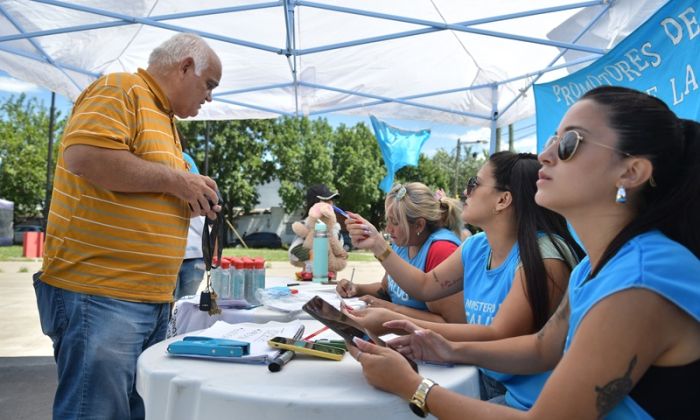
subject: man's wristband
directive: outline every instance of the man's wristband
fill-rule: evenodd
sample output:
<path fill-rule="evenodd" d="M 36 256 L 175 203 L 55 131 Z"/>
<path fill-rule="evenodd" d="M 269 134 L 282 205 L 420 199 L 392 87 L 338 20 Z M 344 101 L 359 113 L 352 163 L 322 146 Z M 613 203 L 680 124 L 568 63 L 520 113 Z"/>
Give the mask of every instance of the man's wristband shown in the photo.
<path fill-rule="evenodd" d="M 379 262 L 383 262 L 391 253 L 391 247 L 387 247 L 383 253 L 377 256 L 378 255 L 374 255 L 374 256 Z"/>

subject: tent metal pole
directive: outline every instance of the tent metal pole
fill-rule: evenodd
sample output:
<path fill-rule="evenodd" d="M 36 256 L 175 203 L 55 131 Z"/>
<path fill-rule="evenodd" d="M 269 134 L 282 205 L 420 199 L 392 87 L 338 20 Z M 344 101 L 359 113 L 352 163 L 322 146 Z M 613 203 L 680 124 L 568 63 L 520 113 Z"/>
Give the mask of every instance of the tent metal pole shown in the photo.
<path fill-rule="evenodd" d="M 529 82 L 526 88 L 521 89 L 520 93 L 509 102 L 503 109 L 502 114 L 508 111 L 525 93 L 528 90 L 536 83 L 543 74 L 551 69 L 554 63 L 555 63 L 569 50 L 562 50 L 557 55 L 541 72 L 539 72 L 533 80 Z M 610 3 L 606 3 L 605 7 L 587 24 L 573 40 L 574 43 L 578 41 L 584 34 L 588 32 L 593 25 L 605 14 L 609 11 L 611 5 Z"/>
<path fill-rule="evenodd" d="M 347 42 L 334 44 L 301 50 L 297 52 L 300 55 L 311 54 L 336 49 L 343 48 L 395 39 L 403 38 L 430 33 L 443 30 L 443 29 L 431 27 L 417 30 L 407 31 L 375 37 L 370 37 Z M 536 9 L 531 11 L 494 16 L 492 17 L 460 22 L 454 25 L 468 26 L 526 17 L 560 11 L 595 6 L 604 4 L 605 0 L 592 1 L 540 9 Z"/>
<path fill-rule="evenodd" d="M 209 154 L 210 140 L 209 125 L 209 121 L 207 120 L 204 125 L 205 131 L 204 129 L 205 149 L 204 170 L 204 174 L 205 176 L 209 176 Z"/>
<path fill-rule="evenodd" d="M 56 66 L 55 62 L 51 57 L 41 46 L 37 41 L 33 39 L 29 39 L 29 41 L 34 48 L 44 57 L 49 64 Z M 23 27 L 13 16 L 6 12 L 5 8 L 0 5 L 0 13 L 5 16 L 16 29 L 22 33 L 26 33 Z M 80 87 L 76 81 L 63 69 L 57 67 L 76 88 L 80 89 Z"/>
<path fill-rule="evenodd" d="M 0 51 L 2 51 L 17 55 L 26 58 L 45 63 L 51 64 L 60 69 L 64 69 L 80 73 L 89 76 L 96 78 L 100 77 L 101 75 L 97 73 L 90 72 L 80 68 L 70 65 L 54 61 L 53 63 L 49 61 L 46 57 L 41 56 L 24 51 L 9 47 L 0 45 Z"/>
<path fill-rule="evenodd" d="M 55 92 L 51 91 L 51 103 L 49 116 L 48 137 L 47 163 L 46 172 L 46 186 L 44 206 L 43 212 L 44 216 L 43 224 L 45 232 L 48 219 L 48 214 L 50 209 L 52 185 L 52 161 L 53 135 L 55 120 Z"/>
<path fill-rule="evenodd" d="M 454 31 L 471 33 L 532 43 L 593 53 L 603 54 L 607 51 L 601 49 L 545 39 L 516 35 L 493 31 L 440 22 L 436 22 L 420 19 L 399 16 L 362 10 L 323 4 L 301 0 L 297 0 L 297 5 L 310 7 L 371 17 L 431 27 L 441 30 L 449 29 Z"/>
<path fill-rule="evenodd" d="M 497 152 L 497 144 L 498 140 L 497 135 L 497 124 L 499 116 L 498 109 L 498 85 L 494 84 L 492 87 L 492 108 L 491 131 L 490 146 L 489 155 L 493 154 Z"/>
<path fill-rule="evenodd" d="M 247 108 L 253 109 L 278 115 L 283 116 L 294 116 L 294 113 L 270 108 L 266 107 L 249 104 L 243 102 L 231 100 L 223 98 L 217 98 L 213 100 L 220 102 L 222 102 L 242 107 Z"/>
<path fill-rule="evenodd" d="M 278 54 L 282 54 L 282 49 L 239 39 L 228 37 L 181 26 L 157 22 L 147 18 L 137 17 L 79 5 L 53 0 L 34 0 L 38 2 L 99 15 L 105 16 L 130 22 L 134 24 L 141 24 L 179 32 L 189 32 L 194 33 L 204 38 L 211 39 L 251 48 L 258 49 Z"/>
<path fill-rule="evenodd" d="M 374 99 L 379 99 L 385 102 L 393 102 L 411 106 L 456 114 L 458 115 L 469 116 L 477 118 L 484 118 L 482 116 L 468 112 L 452 110 L 445 108 L 403 100 L 398 98 L 392 98 L 364 93 L 317 84 L 305 82 L 299 82 L 300 85 L 309 87 L 337 92 L 355 96 L 359 96 Z"/>
<path fill-rule="evenodd" d="M 130 25 L 135 23 L 130 20 L 118 20 L 120 21 L 104 22 L 81 25 L 30 32 L 0 36 L 0 42 L 39 37 L 53 35 L 107 28 Z M 230 13 L 274 7 L 278 7 L 281 2 L 272 2 L 248 5 L 195 11 L 184 13 L 179 13 L 149 17 L 148 19 L 155 21 L 175 20 L 178 19 Z"/>
<path fill-rule="evenodd" d="M 241 89 L 225 91 L 219 92 L 213 95 L 213 97 L 217 97 L 252 92 L 258 91 L 292 87 L 293 83 L 286 82 L 284 83 L 280 83 L 253 87 Z"/>

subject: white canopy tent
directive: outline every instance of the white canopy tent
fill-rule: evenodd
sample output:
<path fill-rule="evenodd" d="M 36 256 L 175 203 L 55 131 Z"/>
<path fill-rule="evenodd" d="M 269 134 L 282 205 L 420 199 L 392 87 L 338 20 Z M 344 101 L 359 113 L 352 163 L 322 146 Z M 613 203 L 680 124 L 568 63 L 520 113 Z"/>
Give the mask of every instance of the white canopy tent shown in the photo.
<path fill-rule="evenodd" d="M 187 2 L 172 0 L 84 0 L 69 3 L 55 0 L 0 0 L 0 70 L 74 99 L 93 80 L 103 74 L 118 71 L 132 72 L 146 65 L 149 52 L 176 31 L 197 33 L 207 39 L 223 60 L 223 76 L 212 103 L 202 109 L 198 119 L 273 118 L 282 115 L 313 115 L 337 113 L 492 127 L 492 151 L 495 128 L 534 115 L 533 82 L 556 79 L 600 57 L 662 6 L 665 0 L 603 0 L 593 1 L 517 0 L 375 0 L 368 2 L 345 0 L 306 1 L 206 0 Z"/>

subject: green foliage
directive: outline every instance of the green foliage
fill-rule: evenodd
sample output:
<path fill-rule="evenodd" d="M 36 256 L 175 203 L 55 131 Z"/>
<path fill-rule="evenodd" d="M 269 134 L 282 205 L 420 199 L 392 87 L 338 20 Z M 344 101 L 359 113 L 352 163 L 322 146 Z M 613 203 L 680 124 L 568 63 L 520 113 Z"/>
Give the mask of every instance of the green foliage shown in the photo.
<path fill-rule="evenodd" d="M 20 245 L 14 245 L 10 246 L 0 246 L 0 261 L 12 259 L 21 258 L 22 257 L 23 247 Z"/>
<path fill-rule="evenodd" d="M 334 143 L 333 163 L 335 182 L 341 194 L 337 204 L 342 208 L 361 214 L 368 218 L 374 223 L 383 219 L 383 192 L 377 187 L 386 172 L 383 163 L 379 147 L 374 137 L 365 124 L 360 123 L 352 127 L 341 125 L 337 128 Z M 377 221 L 377 215 L 375 210 L 377 201 L 382 201 L 382 212 L 381 219 Z"/>
<path fill-rule="evenodd" d="M 259 203 L 256 188 L 276 178 L 280 181 L 279 193 L 284 209 L 290 213 L 302 207 L 308 187 L 322 182 L 341 193 L 337 203 L 340 207 L 361 214 L 378 226 L 384 225 L 384 193 L 377 187 L 386 172 L 377 142 L 367 125 L 360 123 L 352 127 L 341 125 L 335 129 L 324 119 L 282 117 L 275 120 L 183 121 L 178 124 L 186 149 L 193 157 L 201 172 L 215 178 L 225 202 L 230 206 L 250 210 Z M 34 100 L 28 100 L 22 95 L 17 98 L 12 97 L 0 107 L 0 197 L 13 200 L 19 219 L 40 215 L 45 195 L 48 111 Z M 454 151 L 439 150 L 432 158 L 421 154 L 418 167 L 405 167 L 396 174 L 397 182 L 420 181 L 433 188 L 442 188 L 454 197 L 460 195 L 469 177 L 474 175 L 485 160 L 485 154 L 473 156 L 470 149 L 466 148 L 457 166 Z M 66 120 L 57 118 L 54 138 L 58 140 Z M 204 167 L 206 129 L 209 133 L 208 168 Z"/>
<path fill-rule="evenodd" d="M 178 123 L 181 135 L 187 141 L 187 148 L 200 169 L 200 173 L 205 174 L 205 131 L 208 127 L 210 137 L 208 175 L 216 181 L 225 203 L 232 207 L 242 207 L 247 210 L 252 209 L 258 202 L 257 186 L 269 181 L 273 177 L 274 165 L 270 160 L 263 157 L 268 153 L 265 137 L 271 130 L 272 120 L 228 120 L 226 121 L 182 121 Z"/>
<path fill-rule="evenodd" d="M 0 181 L 0 197 L 14 201 L 15 205 L 15 219 L 20 220 L 40 215 L 44 205 L 45 196 L 48 141 L 49 111 L 35 99 L 28 100 L 23 93 L 17 97 L 12 96 L 4 103 L 0 105 Z M 65 121 L 57 111 L 54 127 L 55 144 L 53 154 L 53 160 L 57 155 L 57 147 Z"/>
<path fill-rule="evenodd" d="M 274 158 L 276 169 L 276 174 L 281 184 L 279 194 L 283 201 L 283 206 L 287 212 L 291 212 L 303 206 L 307 187 L 314 184 L 323 183 L 327 185 L 332 189 L 337 185 L 334 181 L 333 174 L 332 148 L 335 143 L 333 129 L 325 119 L 310 120 L 306 117 L 298 118 L 285 117 L 277 120 L 273 127 L 269 137 L 270 154 Z"/>

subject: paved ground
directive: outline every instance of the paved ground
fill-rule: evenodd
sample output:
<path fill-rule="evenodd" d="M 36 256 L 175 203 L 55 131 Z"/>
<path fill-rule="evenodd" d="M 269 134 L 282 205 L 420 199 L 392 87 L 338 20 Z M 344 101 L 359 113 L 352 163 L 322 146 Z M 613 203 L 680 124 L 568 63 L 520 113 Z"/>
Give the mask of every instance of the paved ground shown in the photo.
<path fill-rule="evenodd" d="M 40 327 L 32 282 L 32 274 L 41 267 L 40 261 L 24 260 L 22 261 L 0 261 L 0 358 L 0 419 L 29 420 L 51 418 L 51 407 L 56 385 L 56 374 L 52 348 L 50 339 L 42 334 Z M 383 272 L 381 265 L 377 262 L 350 263 L 338 276 L 349 278 L 351 271 L 355 268 L 354 281 L 361 283 L 379 281 Z M 268 275 L 293 277 L 297 269 L 285 262 L 271 263 L 267 270 Z"/>

